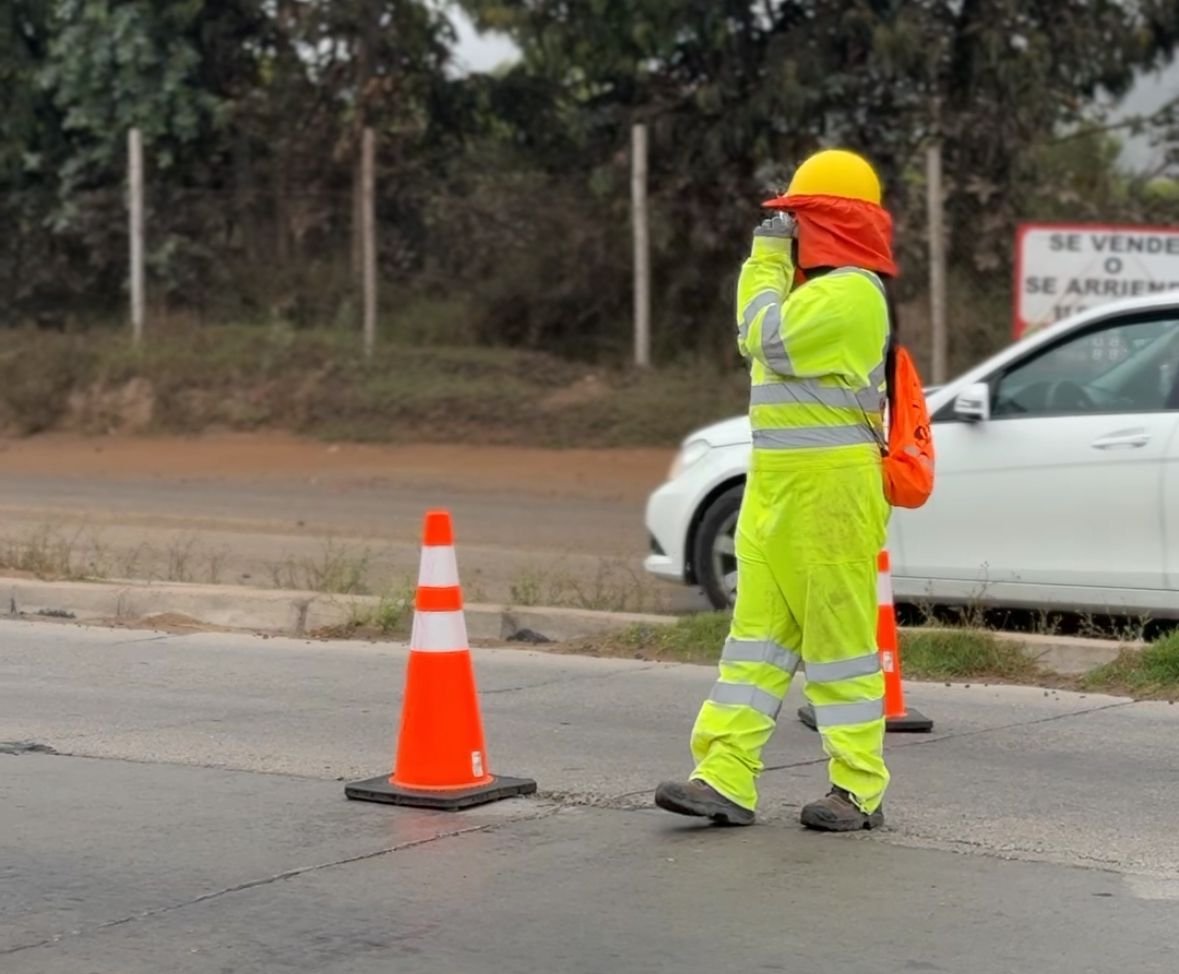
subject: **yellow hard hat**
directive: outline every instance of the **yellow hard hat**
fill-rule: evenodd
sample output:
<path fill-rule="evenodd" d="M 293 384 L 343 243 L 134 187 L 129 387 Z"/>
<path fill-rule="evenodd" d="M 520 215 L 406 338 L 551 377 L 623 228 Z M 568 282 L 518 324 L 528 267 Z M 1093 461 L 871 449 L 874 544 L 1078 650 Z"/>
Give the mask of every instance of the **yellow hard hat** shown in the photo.
<path fill-rule="evenodd" d="M 882 200 L 882 191 L 880 179 L 869 162 L 858 154 L 846 150 L 832 149 L 818 152 L 806 159 L 797 169 L 786 193 L 777 202 L 796 196 L 826 195 L 858 200 L 880 205 Z"/>

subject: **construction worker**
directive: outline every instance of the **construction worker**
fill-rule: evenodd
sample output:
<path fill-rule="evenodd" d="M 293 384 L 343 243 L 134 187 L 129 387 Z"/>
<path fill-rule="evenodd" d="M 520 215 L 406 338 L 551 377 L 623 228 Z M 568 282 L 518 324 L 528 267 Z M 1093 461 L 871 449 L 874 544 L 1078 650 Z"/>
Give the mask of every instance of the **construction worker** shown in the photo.
<path fill-rule="evenodd" d="M 801 824 L 821 831 L 851 831 L 883 825 L 882 800 L 890 778 L 883 759 L 883 681 L 876 644 L 877 557 L 885 543 L 889 507 L 882 488 L 883 416 L 891 322 L 884 281 L 897 273 L 891 253 L 892 222 L 881 204 L 881 183 L 869 162 L 849 151 L 829 150 L 814 154 L 798 168 L 785 195 L 764 204 L 778 213 L 758 228 L 739 279 L 737 309 L 738 347 L 750 367 L 753 453 L 737 529 L 738 583 L 732 626 L 719 663 L 719 678 L 700 710 L 690 740 L 696 767 L 688 782 L 664 782 L 655 793 L 656 805 L 674 813 L 707 817 L 720 824 L 747 825 L 754 823 L 762 751 L 774 731 L 782 700 L 800 663 L 805 667 L 806 690 L 829 762 L 830 793 L 802 808 Z"/>

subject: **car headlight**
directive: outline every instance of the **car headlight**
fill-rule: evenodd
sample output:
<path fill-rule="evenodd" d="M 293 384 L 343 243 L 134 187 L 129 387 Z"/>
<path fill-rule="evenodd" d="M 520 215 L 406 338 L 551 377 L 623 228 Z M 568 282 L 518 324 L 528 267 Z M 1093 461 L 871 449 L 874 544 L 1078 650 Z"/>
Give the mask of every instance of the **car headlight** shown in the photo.
<path fill-rule="evenodd" d="M 668 480 L 674 480 L 681 476 L 685 471 L 698 462 L 712 449 L 708 441 L 701 439 L 693 439 L 685 443 L 673 462 L 668 474 Z"/>

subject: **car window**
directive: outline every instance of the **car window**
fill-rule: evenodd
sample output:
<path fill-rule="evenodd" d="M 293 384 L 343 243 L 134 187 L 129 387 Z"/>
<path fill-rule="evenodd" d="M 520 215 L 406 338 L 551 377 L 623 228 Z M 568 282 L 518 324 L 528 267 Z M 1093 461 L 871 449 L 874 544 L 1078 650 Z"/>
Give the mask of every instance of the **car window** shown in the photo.
<path fill-rule="evenodd" d="M 1141 320 L 1118 320 L 1057 345 L 1012 367 L 998 379 L 991 415 L 998 417 L 1075 415 L 1093 413 L 1155 412 L 1179 408 L 1179 319 Z"/>

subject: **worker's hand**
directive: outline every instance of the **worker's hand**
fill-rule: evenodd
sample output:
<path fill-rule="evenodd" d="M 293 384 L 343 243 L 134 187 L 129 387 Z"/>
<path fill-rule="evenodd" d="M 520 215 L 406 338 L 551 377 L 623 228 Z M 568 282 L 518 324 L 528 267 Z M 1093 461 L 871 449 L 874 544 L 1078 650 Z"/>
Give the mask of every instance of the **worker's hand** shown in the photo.
<path fill-rule="evenodd" d="M 784 212 L 776 212 L 773 216 L 763 221 L 754 232 L 754 237 L 765 237 L 785 239 L 793 239 L 797 234 L 797 224 L 793 216 Z"/>
<path fill-rule="evenodd" d="M 798 230 L 796 221 L 789 213 L 778 212 L 762 222 L 754 231 L 751 252 L 751 257 L 770 257 L 779 261 L 790 261 Z"/>

